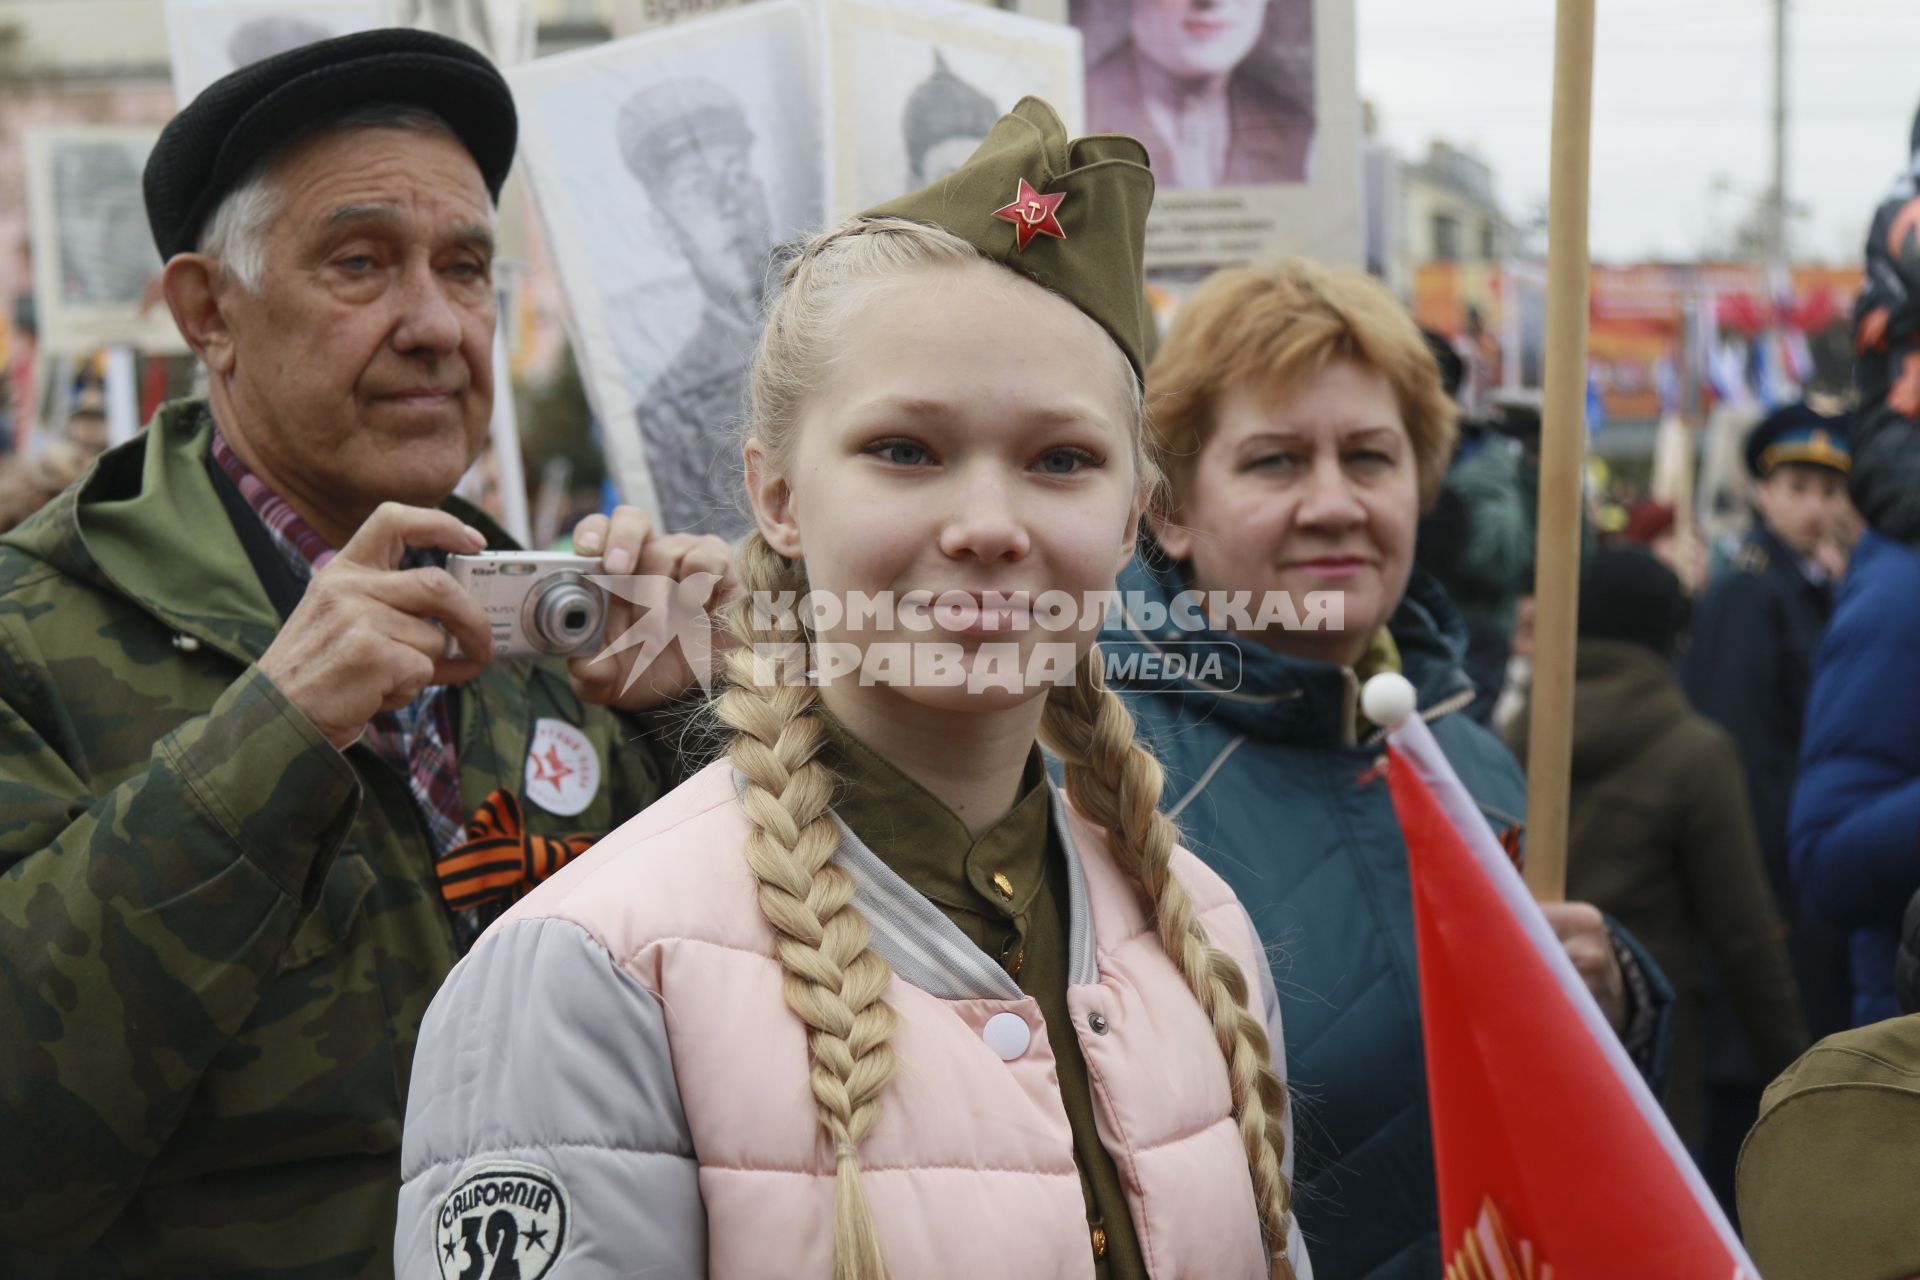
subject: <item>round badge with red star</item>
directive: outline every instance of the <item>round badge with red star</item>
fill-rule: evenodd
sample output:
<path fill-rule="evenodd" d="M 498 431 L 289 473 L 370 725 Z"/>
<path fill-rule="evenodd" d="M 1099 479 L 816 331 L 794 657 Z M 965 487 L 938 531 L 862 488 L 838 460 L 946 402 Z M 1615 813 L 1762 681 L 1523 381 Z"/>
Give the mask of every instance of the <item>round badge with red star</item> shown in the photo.
<path fill-rule="evenodd" d="M 1016 231 L 1018 251 L 1024 251 L 1037 234 L 1063 240 L 1068 238 L 1057 217 L 1059 207 L 1066 197 L 1066 192 L 1041 194 L 1023 177 L 1019 181 L 1015 200 L 993 212 L 993 217 L 1013 224 Z"/>
<path fill-rule="evenodd" d="M 555 718 L 537 719 L 526 759 L 524 786 L 525 798 L 555 816 L 574 816 L 584 811 L 597 795 L 601 780 L 601 762 L 586 735 L 578 727 Z"/>

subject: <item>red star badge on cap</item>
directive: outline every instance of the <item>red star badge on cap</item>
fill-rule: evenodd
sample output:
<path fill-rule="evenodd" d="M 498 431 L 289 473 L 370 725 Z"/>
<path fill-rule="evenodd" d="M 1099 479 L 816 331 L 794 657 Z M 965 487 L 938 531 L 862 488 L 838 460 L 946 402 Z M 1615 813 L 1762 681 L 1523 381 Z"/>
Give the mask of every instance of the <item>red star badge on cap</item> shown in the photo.
<path fill-rule="evenodd" d="M 1067 236 L 1057 217 L 1058 208 L 1065 198 L 1066 193 L 1040 194 L 1022 177 L 1014 202 L 994 211 L 993 217 L 1014 224 L 1017 235 L 1017 249 L 1023 251 L 1037 233 L 1064 240 Z"/>

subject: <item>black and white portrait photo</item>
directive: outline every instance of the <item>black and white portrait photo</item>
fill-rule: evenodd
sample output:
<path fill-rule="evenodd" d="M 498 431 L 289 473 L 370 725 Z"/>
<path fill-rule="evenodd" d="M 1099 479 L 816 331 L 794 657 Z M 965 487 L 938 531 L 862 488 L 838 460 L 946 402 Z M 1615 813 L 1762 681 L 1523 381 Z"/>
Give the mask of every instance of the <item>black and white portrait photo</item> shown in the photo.
<path fill-rule="evenodd" d="M 622 497 L 648 507 L 667 529 L 736 537 L 750 526 L 742 497 L 737 431 L 744 409 L 745 377 L 777 244 L 809 233 L 823 223 L 821 162 L 805 5 L 771 0 L 523 67 L 509 74 L 522 110 L 523 156 L 559 268 L 573 338 Z"/>
<path fill-rule="evenodd" d="M 1032 93 L 1051 102 L 1074 131 L 1084 117 L 1080 40 L 1074 28 L 949 0 L 823 0 L 834 216 L 845 216 L 940 179 L 964 163 L 995 122 L 1022 97 Z"/>
<path fill-rule="evenodd" d="M 1311 180 L 1316 140 L 1313 0 L 1070 0 L 1070 19 L 1085 34 L 1088 125 L 1092 131 L 1124 132 L 1146 144 L 1161 190 L 1300 184 Z"/>
<path fill-rule="evenodd" d="M 297 47 L 350 32 L 393 25 L 389 0 L 167 0 L 166 11 L 176 96 L 183 105 L 211 83 L 234 70 Z"/>
<path fill-rule="evenodd" d="M 710 80 L 668 80 L 640 88 L 623 104 L 617 127 L 626 168 L 645 195 L 659 240 L 678 254 L 699 289 L 701 314 L 686 341 L 642 392 L 636 419 L 650 461 L 663 516 L 674 529 L 731 534 L 744 531 L 734 498 L 730 441 L 715 449 L 713 426 L 733 421 L 743 404 L 745 368 L 740 357 L 754 344 L 773 239 L 768 193 L 754 162 L 757 136 L 738 97 Z"/>
<path fill-rule="evenodd" d="M 147 148 L 132 140 L 71 140 L 56 146 L 52 153 L 54 210 L 57 230 L 61 301 L 85 306 L 138 305 L 148 284 L 162 268 L 147 225 L 140 183 Z"/>
<path fill-rule="evenodd" d="M 37 128 L 27 131 L 26 168 L 29 226 L 33 249 L 34 291 L 42 341 L 50 351 L 75 352 L 115 343 L 130 343 L 158 351 L 179 350 L 179 340 L 164 306 L 150 307 L 142 317 L 141 307 L 162 266 L 146 218 L 140 179 L 158 131 L 139 127 L 64 125 Z"/>
<path fill-rule="evenodd" d="M 944 178 L 964 164 L 1004 111 L 987 93 L 953 72 L 940 48 L 934 48 L 931 72 L 909 93 L 900 118 L 910 184 L 916 188 Z"/>

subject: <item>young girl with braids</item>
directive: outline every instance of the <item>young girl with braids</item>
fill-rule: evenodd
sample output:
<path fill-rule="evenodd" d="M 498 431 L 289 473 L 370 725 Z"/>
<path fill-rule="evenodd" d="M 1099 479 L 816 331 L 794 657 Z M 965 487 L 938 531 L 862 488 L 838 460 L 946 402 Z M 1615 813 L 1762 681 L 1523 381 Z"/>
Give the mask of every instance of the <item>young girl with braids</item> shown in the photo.
<path fill-rule="evenodd" d="M 400 1277 L 894 1277 L 1137 1277 L 1248 1280 L 1311 1275 L 1289 1201 L 1290 1131 L 1275 999 L 1260 943 L 1233 893 L 1182 849 L 1158 806 L 1162 775 L 1099 673 L 1096 612 L 1061 630 L 1028 625 L 1027 601 L 1111 591 L 1157 477 L 1143 445 L 1141 248 L 1152 180 L 1137 142 L 1113 135 L 1069 142 L 1053 111 L 1030 98 L 1001 120 L 968 165 L 936 184 L 812 239 L 790 260 L 752 368 L 745 473 L 757 528 L 743 543 L 727 685 L 715 704 L 727 754 L 529 895 L 485 936 L 438 994 L 422 1030 L 408 1108 L 395 1262 Z M 942 646 L 948 679 L 909 659 L 881 675 L 882 645 Z M 810 592 L 819 600 L 895 599 L 894 613 L 790 607 Z M 1026 682 L 1044 643 L 1062 660 L 1049 683 Z M 1037 742 L 1064 762 L 1064 795 L 1049 784 Z"/>

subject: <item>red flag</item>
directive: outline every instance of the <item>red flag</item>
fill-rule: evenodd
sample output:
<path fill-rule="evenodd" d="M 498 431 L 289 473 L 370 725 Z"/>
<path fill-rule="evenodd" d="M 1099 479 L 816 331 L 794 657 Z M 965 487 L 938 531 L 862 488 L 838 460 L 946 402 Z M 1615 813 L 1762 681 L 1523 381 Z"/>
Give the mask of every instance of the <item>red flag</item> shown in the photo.
<path fill-rule="evenodd" d="M 1758 1274 L 1657 1103 L 1615 1037 L 1475 805 L 1418 716 L 1410 716 L 1389 734 L 1389 787 L 1409 851 L 1443 1256 L 1454 1258 L 1476 1227 L 1485 1246 L 1489 1204 L 1516 1254 L 1523 1248 L 1557 1280 L 1635 1276 L 1671 1280 L 1752 1280 Z"/>

